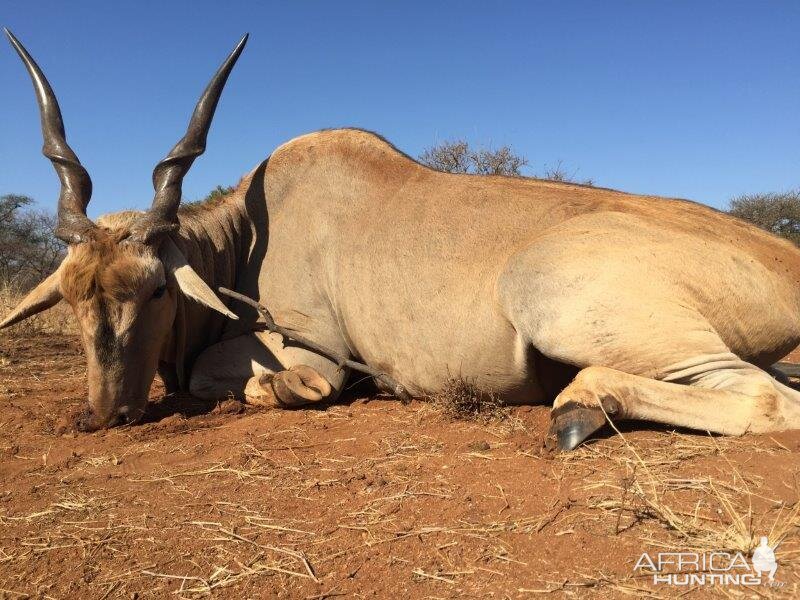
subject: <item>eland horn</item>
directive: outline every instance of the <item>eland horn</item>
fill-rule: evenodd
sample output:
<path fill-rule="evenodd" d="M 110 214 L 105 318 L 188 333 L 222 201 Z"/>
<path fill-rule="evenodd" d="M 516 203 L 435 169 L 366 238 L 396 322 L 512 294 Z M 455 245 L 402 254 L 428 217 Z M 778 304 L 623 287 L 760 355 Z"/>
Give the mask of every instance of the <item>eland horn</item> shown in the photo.
<path fill-rule="evenodd" d="M 61 182 L 61 188 L 58 203 L 58 214 L 55 235 L 65 243 L 79 243 L 90 238 L 95 226 L 85 213 L 91 196 L 92 184 L 88 172 L 81 164 L 77 156 L 67 143 L 61 112 L 55 95 L 49 83 L 39 67 L 22 44 L 9 30 L 5 28 L 6 35 L 23 62 L 33 83 L 40 112 L 43 141 L 43 154 L 51 160 Z"/>
<path fill-rule="evenodd" d="M 195 159 L 205 151 L 208 132 L 221 94 L 229 75 L 246 44 L 249 34 L 245 34 L 217 71 L 200 98 L 195 108 L 184 136 L 173 148 L 165 158 L 158 163 L 153 172 L 154 199 L 150 210 L 135 227 L 131 237 L 146 244 L 177 228 L 178 222 L 177 215 L 182 193 L 182 181 Z"/>

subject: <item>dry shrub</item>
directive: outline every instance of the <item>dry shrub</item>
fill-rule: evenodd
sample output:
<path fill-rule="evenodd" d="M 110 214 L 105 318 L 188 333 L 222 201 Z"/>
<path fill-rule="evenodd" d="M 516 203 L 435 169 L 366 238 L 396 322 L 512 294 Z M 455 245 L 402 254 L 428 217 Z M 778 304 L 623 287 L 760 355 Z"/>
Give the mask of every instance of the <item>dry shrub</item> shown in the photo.
<path fill-rule="evenodd" d="M 497 175 L 522 176 L 522 170 L 528 163 L 527 159 L 514 153 L 510 146 L 503 146 L 497 149 L 489 148 L 474 149 L 464 140 L 443 141 L 429 148 L 425 149 L 419 157 L 420 162 L 436 170 L 452 173 L 468 173 L 480 175 Z"/>
<path fill-rule="evenodd" d="M 772 193 L 748 194 L 739 196 L 730 200 L 728 213 L 736 217 L 748 221 L 765 230 L 789 240 L 800 245 L 800 190 L 791 190 L 786 192 Z"/>
<path fill-rule="evenodd" d="M 440 409 L 444 415 L 455 420 L 478 421 L 484 423 L 497 420 L 506 420 L 510 415 L 510 411 L 496 394 L 480 389 L 472 382 L 459 378 L 449 379 L 442 391 L 435 394 L 430 398 L 434 406 Z"/>
<path fill-rule="evenodd" d="M 0 333 L 13 337 L 26 336 L 34 334 L 73 334 L 77 332 L 74 318 L 66 303 L 62 302 L 50 309 L 37 314 L 5 330 Z M 0 318 L 3 318 L 17 306 L 24 296 L 16 287 L 6 282 L 0 282 Z"/>

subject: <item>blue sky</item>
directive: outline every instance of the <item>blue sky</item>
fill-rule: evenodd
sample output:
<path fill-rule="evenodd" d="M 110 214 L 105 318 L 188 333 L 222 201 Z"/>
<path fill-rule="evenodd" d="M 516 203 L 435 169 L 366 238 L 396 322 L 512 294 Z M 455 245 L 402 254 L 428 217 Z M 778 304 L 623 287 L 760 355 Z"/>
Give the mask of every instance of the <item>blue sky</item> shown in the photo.
<path fill-rule="evenodd" d="M 800 186 L 800 2 L 599 1 L 525 2 L 242 2 L 70 2 L 6 0 L 0 8 L 0 24 L 13 30 L 39 62 L 59 96 L 70 143 L 92 175 L 95 188 L 89 216 L 123 208 L 148 206 L 152 197 L 150 177 L 153 166 L 181 136 L 196 99 L 221 60 L 246 30 L 251 39 L 226 88 L 209 139 L 209 146 L 185 180 L 184 197 L 195 200 L 217 184 L 232 184 L 282 143 L 298 135 L 323 127 L 358 126 L 379 132 L 414 157 L 434 141 L 460 137 L 485 145 L 509 144 L 531 161 L 530 175 L 561 160 L 566 169 L 606 187 L 699 200 L 720 207 L 734 194 L 790 189 Z M 31 194 L 43 207 L 55 207 L 59 181 L 42 155 L 38 116 L 30 82 L 13 50 L 3 41 L 0 51 L 0 193 Z"/>

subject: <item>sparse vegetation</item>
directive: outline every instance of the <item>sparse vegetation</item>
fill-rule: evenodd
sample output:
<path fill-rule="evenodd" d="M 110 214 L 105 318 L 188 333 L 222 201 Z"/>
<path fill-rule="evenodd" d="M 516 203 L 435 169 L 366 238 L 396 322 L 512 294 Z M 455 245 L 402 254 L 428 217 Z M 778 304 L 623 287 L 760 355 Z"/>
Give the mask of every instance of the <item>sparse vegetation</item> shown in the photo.
<path fill-rule="evenodd" d="M 767 535 L 771 546 L 784 542 L 800 523 L 800 503 L 769 502 L 757 511 L 754 507 L 755 499 L 764 500 L 759 494 L 758 482 L 743 475 L 727 456 L 738 449 L 755 454 L 781 453 L 783 449 L 730 438 L 701 438 L 673 433 L 666 444 L 657 442 L 644 446 L 636 447 L 612 424 L 617 437 L 604 443 L 579 449 L 576 455 L 601 457 L 616 468 L 586 482 L 586 489 L 594 493 L 589 506 L 615 516 L 615 535 L 636 524 L 654 521 L 676 539 L 673 543 L 661 541 L 662 546 L 707 552 L 720 551 L 750 553 L 758 544 L 759 535 Z M 730 473 L 686 478 L 676 476 L 675 471 L 681 467 L 683 462 L 700 456 L 721 456 L 729 465 Z M 572 461 L 573 457 L 561 454 L 561 460 Z M 687 511 L 685 507 L 694 504 L 694 511 Z"/>
<path fill-rule="evenodd" d="M 181 205 L 190 209 L 200 207 L 204 204 L 222 198 L 236 190 L 236 186 L 226 186 L 218 185 L 201 198 L 196 200 L 181 199 Z"/>
<path fill-rule="evenodd" d="M 529 164 L 525 157 L 515 154 L 510 146 L 503 146 L 497 149 L 485 148 L 476 150 L 470 147 L 469 143 L 463 140 L 441 142 L 425 149 L 419 157 L 420 162 L 436 170 L 453 173 L 471 173 L 481 175 L 501 175 L 520 176 L 522 168 Z"/>
<path fill-rule="evenodd" d="M 577 178 L 577 170 L 571 173 L 567 171 L 563 165 L 563 161 L 559 160 L 554 166 L 546 166 L 539 178 L 552 181 L 568 183 L 577 183 L 582 185 L 593 186 L 595 182 L 591 179 L 579 180 Z"/>
<path fill-rule="evenodd" d="M 637 435 L 636 443 L 612 424 L 615 436 L 555 457 L 565 471 L 583 471 L 583 483 L 575 490 L 587 512 L 580 515 L 583 522 L 593 521 L 600 525 L 599 533 L 622 541 L 631 530 L 649 552 L 741 553 L 750 557 L 761 536 L 766 536 L 771 547 L 778 546 L 778 561 L 783 572 L 795 572 L 800 564 L 800 505 L 797 482 L 792 478 L 781 480 L 777 472 L 766 478 L 747 468 L 756 463 L 780 463 L 793 452 L 773 438 L 741 438 L 688 435 L 672 432 L 667 435 Z M 646 583 L 647 569 L 634 574 L 632 581 L 589 577 L 582 587 L 604 587 L 623 592 L 623 586 Z M 549 580 L 542 592 L 564 590 L 564 582 Z M 774 597 L 769 589 L 760 597 Z M 634 592 L 652 591 L 649 585 Z"/>
<path fill-rule="evenodd" d="M 472 382 L 459 378 L 449 380 L 443 390 L 431 398 L 433 404 L 441 410 L 447 417 L 457 420 L 477 421 L 486 422 L 493 420 L 502 420 L 508 417 L 509 411 L 497 395 L 480 389 Z"/>
<path fill-rule="evenodd" d="M 54 236 L 55 215 L 46 211 L 34 208 L 34 199 L 23 195 L 7 194 L 0 197 L 0 314 L 6 315 L 15 307 L 23 295 L 57 268 L 65 253 L 65 245 Z M 15 335 L 28 335 L 39 332 L 46 333 L 72 331 L 73 323 L 67 307 L 60 305 L 53 309 L 34 316 L 15 326 L 13 330 Z"/>
<path fill-rule="evenodd" d="M 438 143 L 424 150 L 418 157 L 421 163 L 440 171 L 461 174 L 523 176 L 523 171 L 529 164 L 527 157 L 515 153 L 511 146 L 505 145 L 496 149 L 488 148 L 473 149 L 466 140 L 458 139 Z M 585 185 L 593 185 L 591 178 L 579 182 L 576 178 L 576 172 L 570 173 L 563 166 L 562 161 L 558 161 L 555 166 L 545 166 L 544 171 L 536 176 L 541 179 L 570 183 L 579 183 Z"/>
<path fill-rule="evenodd" d="M 0 197 L 0 284 L 21 291 L 25 291 L 53 272 L 60 262 L 65 252 L 65 245 L 54 236 L 55 216 L 49 212 L 32 208 L 34 202 L 32 198 L 22 195 L 8 194 Z"/>
<path fill-rule="evenodd" d="M 200 203 L 216 199 L 227 195 L 231 193 L 236 189 L 235 186 L 226 186 L 218 185 L 213 189 L 204 197 L 197 201 Z"/>
<path fill-rule="evenodd" d="M 772 233 L 789 240 L 796 244 L 800 244 L 800 190 L 793 191 L 742 195 L 730 200 L 728 212 L 734 216 L 752 223 Z"/>

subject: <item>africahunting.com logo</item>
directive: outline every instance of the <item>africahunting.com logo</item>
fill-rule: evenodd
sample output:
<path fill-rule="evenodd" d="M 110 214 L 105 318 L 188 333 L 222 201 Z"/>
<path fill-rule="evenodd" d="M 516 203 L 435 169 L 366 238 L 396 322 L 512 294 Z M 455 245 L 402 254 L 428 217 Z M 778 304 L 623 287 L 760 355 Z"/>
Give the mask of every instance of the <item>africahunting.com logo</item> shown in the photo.
<path fill-rule="evenodd" d="M 655 554 L 643 553 L 634 567 L 634 571 L 652 574 L 653 585 L 692 586 L 718 585 L 741 586 L 767 585 L 777 587 L 783 584 L 776 581 L 775 576 L 778 566 L 774 551 L 779 544 L 768 546 L 768 537 L 761 537 L 759 546 L 755 548 L 749 562 L 743 553 L 717 552 L 664 552 Z"/>

